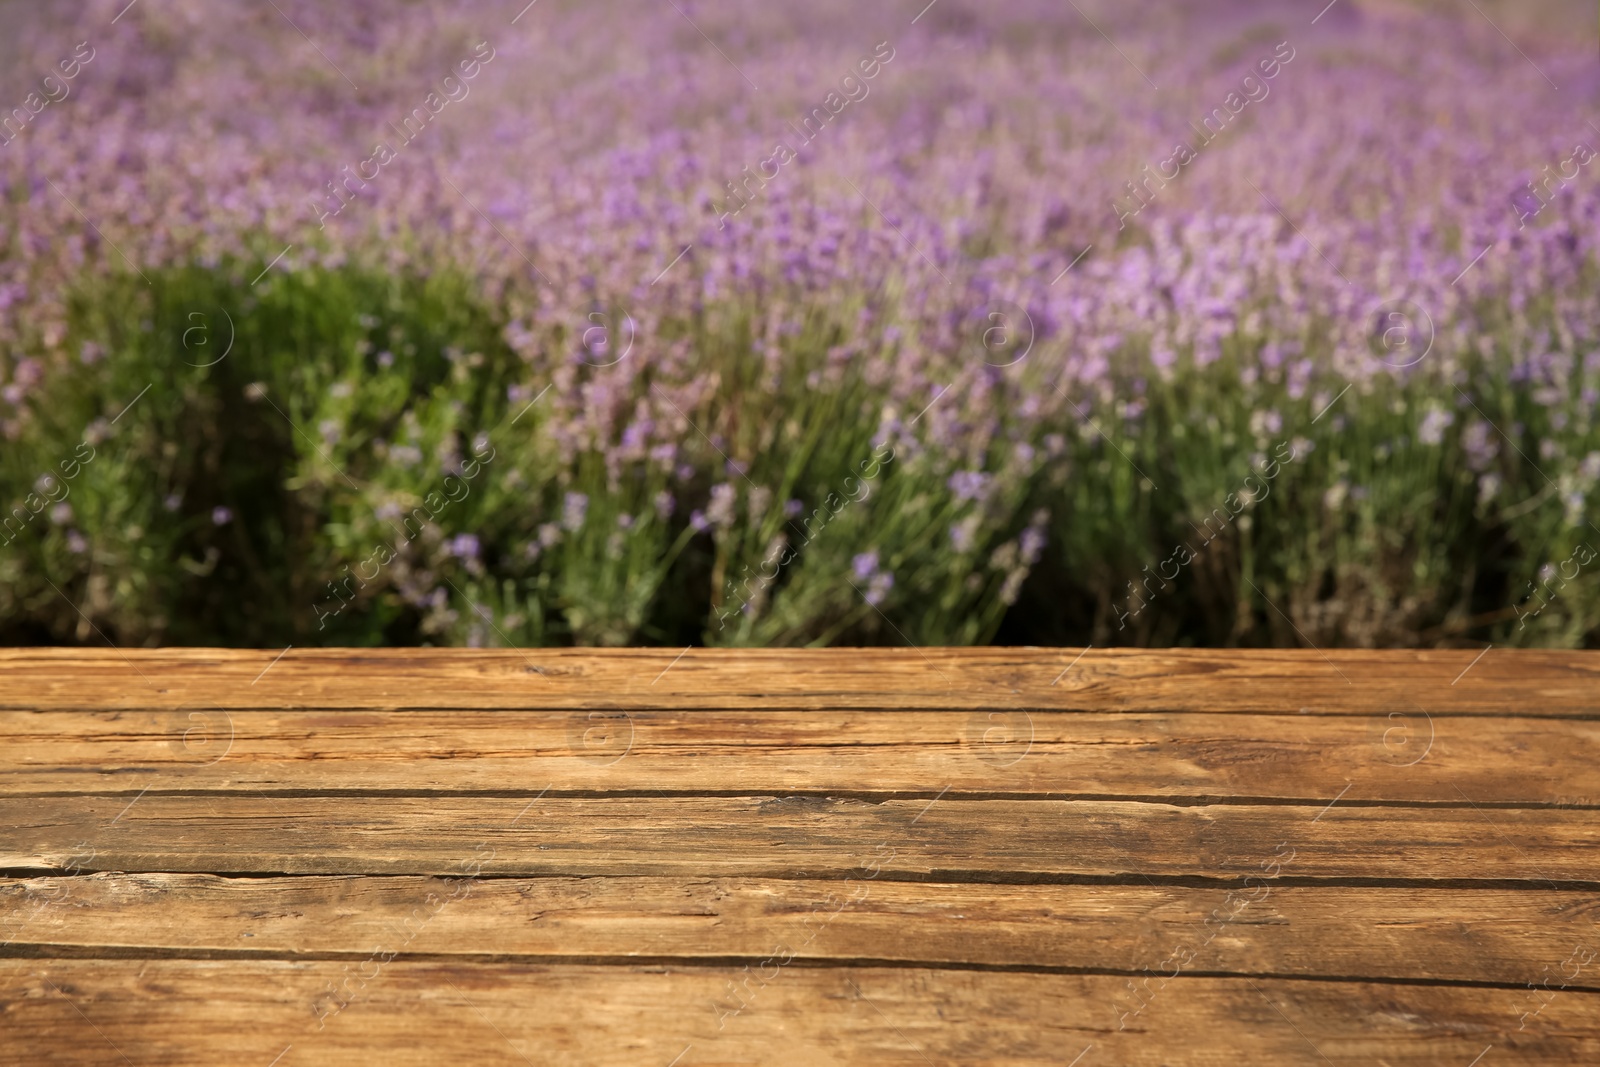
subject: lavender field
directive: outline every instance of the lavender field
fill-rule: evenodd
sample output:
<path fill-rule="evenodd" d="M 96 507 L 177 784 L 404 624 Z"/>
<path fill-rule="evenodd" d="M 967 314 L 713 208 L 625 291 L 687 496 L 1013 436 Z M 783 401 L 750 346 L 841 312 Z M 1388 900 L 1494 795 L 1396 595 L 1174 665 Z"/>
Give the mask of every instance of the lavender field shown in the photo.
<path fill-rule="evenodd" d="M 1600 639 L 1600 231 L 1600 62 L 1594 5 L 1395 0 L 1159 4 L 1100 0 L 768 5 L 724 1 L 206 4 L 196 0 L 8 5 L 0 122 L 0 642 L 141 645 L 1087 644 L 1347 646 L 1594 646 Z"/>

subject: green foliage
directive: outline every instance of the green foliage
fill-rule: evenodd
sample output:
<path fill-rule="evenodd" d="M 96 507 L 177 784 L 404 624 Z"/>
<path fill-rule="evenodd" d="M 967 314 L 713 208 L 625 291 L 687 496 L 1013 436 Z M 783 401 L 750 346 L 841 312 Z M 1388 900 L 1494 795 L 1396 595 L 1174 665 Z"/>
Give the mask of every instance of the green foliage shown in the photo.
<path fill-rule="evenodd" d="M 1501 354 L 1461 357 L 1455 398 L 1432 377 L 1375 377 L 1338 392 L 1240 381 L 1255 352 L 1238 336 L 1216 364 L 1155 376 L 1131 341 L 1117 395 L 1140 399 L 1033 422 L 1022 441 L 1004 413 L 1018 395 L 1051 395 L 1051 352 L 1041 351 L 1010 380 L 963 375 L 941 404 L 1002 412 L 991 437 L 971 437 L 960 460 L 906 429 L 891 441 L 882 428 L 890 404 L 873 363 L 898 358 L 894 344 L 841 358 L 868 297 L 852 297 L 787 328 L 772 359 L 750 358 L 761 309 L 733 302 L 657 325 L 661 341 L 696 353 L 696 377 L 669 380 L 655 363 L 620 369 L 562 362 L 575 340 L 558 329 L 537 340 L 541 363 L 527 364 L 504 339 L 507 316 L 452 270 L 398 277 L 350 265 L 269 273 L 253 285 L 240 264 L 90 281 L 71 297 L 68 348 L 100 353 L 37 389 L 19 435 L 0 456 L 0 485 L 11 522 L 0 542 L 0 641 L 140 645 L 619 644 L 1038 643 L 1402 645 L 1491 640 L 1499 644 L 1586 645 L 1600 627 L 1600 579 L 1579 546 L 1600 544 L 1584 508 L 1600 470 L 1593 423 L 1580 398 L 1594 374 L 1575 375 L 1560 400 L 1509 377 Z M 629 452 L 622 427 L 645 408 L 681 423 L 681 441 L 667 458 Z M 955 490 L 973 472 L 986 473 L 980 490 Z"/>

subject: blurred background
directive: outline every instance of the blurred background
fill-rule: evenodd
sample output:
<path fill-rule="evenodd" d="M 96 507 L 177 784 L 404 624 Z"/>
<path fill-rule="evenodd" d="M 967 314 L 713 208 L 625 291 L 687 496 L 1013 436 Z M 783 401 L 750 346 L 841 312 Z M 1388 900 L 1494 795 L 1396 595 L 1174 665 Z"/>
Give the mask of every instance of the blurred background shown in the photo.
<path fill-rule="evenodd" d="M 1600 32 L 1594 4 L 1458 0 L 1158 4 L 1100 0 L 773 5 L 726 2 L 96 2 L 7 5 L 0 59 L 0 644 L 158 645 L 965 644 L 1594 647 L 1600 637 L 1600 268 Z"/>

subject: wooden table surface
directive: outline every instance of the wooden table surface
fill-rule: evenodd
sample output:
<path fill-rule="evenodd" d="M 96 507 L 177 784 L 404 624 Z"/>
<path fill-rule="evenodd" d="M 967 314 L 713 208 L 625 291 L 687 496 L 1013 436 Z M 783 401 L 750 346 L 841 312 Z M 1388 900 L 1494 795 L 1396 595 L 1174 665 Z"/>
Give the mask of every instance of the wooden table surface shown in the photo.
<path fill-rule="evenodd" d="M 0 650 L 0 1063 L 182 1065 L 711 1064 L 1450 1065 L 1600 1064 L 1600 724 L 1600 654 L 1028 650 L 626 651 L 291 651 Z"/>

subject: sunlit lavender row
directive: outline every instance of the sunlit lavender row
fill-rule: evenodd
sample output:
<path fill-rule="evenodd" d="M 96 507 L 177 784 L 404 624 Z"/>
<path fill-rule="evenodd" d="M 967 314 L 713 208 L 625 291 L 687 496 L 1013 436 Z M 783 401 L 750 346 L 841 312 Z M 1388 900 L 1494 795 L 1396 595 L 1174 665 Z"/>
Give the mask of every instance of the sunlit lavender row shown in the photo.
<path fill-rule="evenodd" d="M 1111 5 L 825 5 L 466 3 L 447 13 L 363 3 L 217 6 L 199 3 L 55 5 L 6 45 L 0 260 L 1 623 L 8 639 L 162 643 L 916 643 L 1585 644 L 1600 624 L 1592 492 L 1600 477 L 1597 73 L 1591 48 L 1502 5 L 1461 11 L 1406 3 Z"/>

